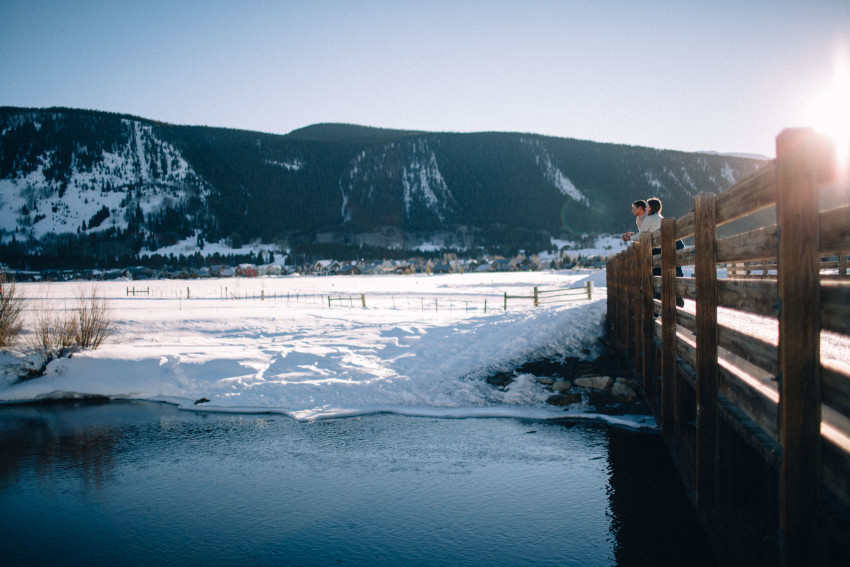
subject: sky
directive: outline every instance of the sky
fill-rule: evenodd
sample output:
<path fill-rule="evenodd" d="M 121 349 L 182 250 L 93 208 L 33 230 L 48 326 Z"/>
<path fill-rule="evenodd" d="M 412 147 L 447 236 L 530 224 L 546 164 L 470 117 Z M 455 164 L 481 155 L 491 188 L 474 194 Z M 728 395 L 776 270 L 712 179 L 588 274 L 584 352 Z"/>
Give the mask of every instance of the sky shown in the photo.
<path fill-rule="evenodd" d="M 374 0 L 182 1 L 68 0 L 0 0 L 0 106 L 81 108 L 124 113 L 169 123 L 216 126 L 283 134 L 315 123 L 338 122 L 388 128 L 449 132 L 511 131 L 677 150 L 752 153 L 775 157 L 775 137 L 783 128 L 803 126 L 830 127 L 834 115 L 823 112 L 839 71 L 850 77 L 850 3 L 846 0 L 675 0 L 611 1 L 535 0 L 512 1 Z"/>

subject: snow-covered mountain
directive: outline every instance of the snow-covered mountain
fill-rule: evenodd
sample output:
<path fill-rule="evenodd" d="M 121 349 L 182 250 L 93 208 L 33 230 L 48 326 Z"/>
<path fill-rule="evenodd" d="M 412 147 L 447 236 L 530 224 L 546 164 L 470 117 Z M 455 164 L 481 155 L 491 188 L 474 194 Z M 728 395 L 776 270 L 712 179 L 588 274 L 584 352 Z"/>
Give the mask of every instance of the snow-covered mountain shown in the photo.
<path fill-rule="evenodd" d="M 390 130 L 338 124 L 318 124 L 283 135 L 205 127 L 177 126 L 124 115 L 68 109 L 27 109 L 0 107 L 0 241 L 58 255 L 58 249 L 85 250 L 104 259 L 137 255 L 142 248 L 155 249 L 192 235 L 205 240 L 308 242 L 362 243 L 361 235 L 390 230 L 412 238 L 435 233 L 459 235 L 447 240 L 477 246 L 531 247 L 582 234 L 615 233 L 630 227 L 629 203 L 637 198 L 661 197 L 668 215 L 676 216 L 690 209 L 693 194 L 704 191 L 720 192 L 754 172 L 765 161 L 731 156 L 686 153 L 515 133 L 454 134 Z"/>
<path fill-rule="evenodd" d="M 101 232 L 110 228 L 126 231 L 132 221 L 156 217 L 169 210 L 178 210 L 189 216 L 197 216 L 205 210 L 212 187 L 201 178 L 173 145 L 158 138 L 152 125 L 120 117 L 118 136 L 108 144 L 98 144 L 97 149 L 77 144 L 68 168 L 63 173 L 61 148 L 53 147 L 24 159 L 12 159 L 13 169 L 0 179 L 0 229 L 6 233 L 40 240 L 49 234 Z M 33 116 L 31 122 L 19 121 L 17 130 L 33 128 L 37 134 L 46 126 L 39 116 Z M 11 128 L 14 132 L 15 126 L 4 125 L 3 136 Z M 54 122 L 48 128 L 62 128 Z"/>

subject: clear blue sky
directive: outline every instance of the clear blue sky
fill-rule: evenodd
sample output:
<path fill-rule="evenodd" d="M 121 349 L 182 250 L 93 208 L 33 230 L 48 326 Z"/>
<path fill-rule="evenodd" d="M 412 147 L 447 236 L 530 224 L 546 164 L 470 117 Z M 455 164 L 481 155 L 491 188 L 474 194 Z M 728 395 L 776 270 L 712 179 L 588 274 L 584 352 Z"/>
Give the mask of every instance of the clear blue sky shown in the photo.
<path fill-rule="evenodd" d="M 850 54 L 850 0 L 723 1 L 455 0 L 264 1 L 136 0 L 0 0 L 0 106 L 62 106 L 120 112 L 173 123 L 217 126 L 282 133 L 318 122 L 342 122 L 382 127 L 436 131 L 514 131 L 689 151 L 751 152 L 774 156 L 774 138 L 783 127 L 806 125 L 809 102 L 833 82 L 837 53 Z"/>

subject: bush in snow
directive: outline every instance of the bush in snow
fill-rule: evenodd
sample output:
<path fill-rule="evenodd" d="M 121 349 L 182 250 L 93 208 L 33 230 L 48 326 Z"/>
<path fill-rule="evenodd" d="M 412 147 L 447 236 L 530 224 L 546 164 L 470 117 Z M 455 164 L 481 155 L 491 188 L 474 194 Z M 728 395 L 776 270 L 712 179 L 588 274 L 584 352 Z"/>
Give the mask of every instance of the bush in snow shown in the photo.
<path fill-rule="evenodd" d="M 83 348 L 96 349 L 108 338 L 114 328 L 106 299 L 99 296 L 96 290 L 92 290 L 90 294 L 81 293 L 75 307 L 63 313 L 46 307 L 35 313 L 34 332 L 29 341 L 29 350 L 41 359 L 37 368 L 28 371 L 28 378 L 42 375 L 50 361 L 59 358 L 69 356 Z"/>
<path fill-rule="evenodd" d="M 0 348 L 7 348 L 13 346 L 17 339 L 22 329 L 23 298 L 18 292 L 14 283 L 9 284 L 2 284 L 2 291 L 0 294 Z"/>

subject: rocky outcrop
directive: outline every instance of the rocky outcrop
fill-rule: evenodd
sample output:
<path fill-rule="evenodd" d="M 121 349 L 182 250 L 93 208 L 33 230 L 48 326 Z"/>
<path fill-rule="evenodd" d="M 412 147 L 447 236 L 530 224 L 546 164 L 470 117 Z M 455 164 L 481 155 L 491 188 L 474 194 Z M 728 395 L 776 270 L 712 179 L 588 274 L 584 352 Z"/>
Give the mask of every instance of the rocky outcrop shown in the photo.
<path fill-rule="evenodd" d="M 562 360 L 544 360 L 527 362 L 513 372 L 501 372 L 487 378 L 487 382 L 498 388 L 507 388 L 516 376 L 523 374 L 533 374 L 537 382 L 553 392 L 546 402 L 555 406 L 564 407 L 580 404 L 591 406 L 595 412 L 611 414 L 650 414 L 649 409 L 640 395 L 641 383 L 632 377 L 632 372 L 625 358 L 615 352 L 609 351 L 595 360 L 584 360 L 576 358 L 569 358 Z"/>

